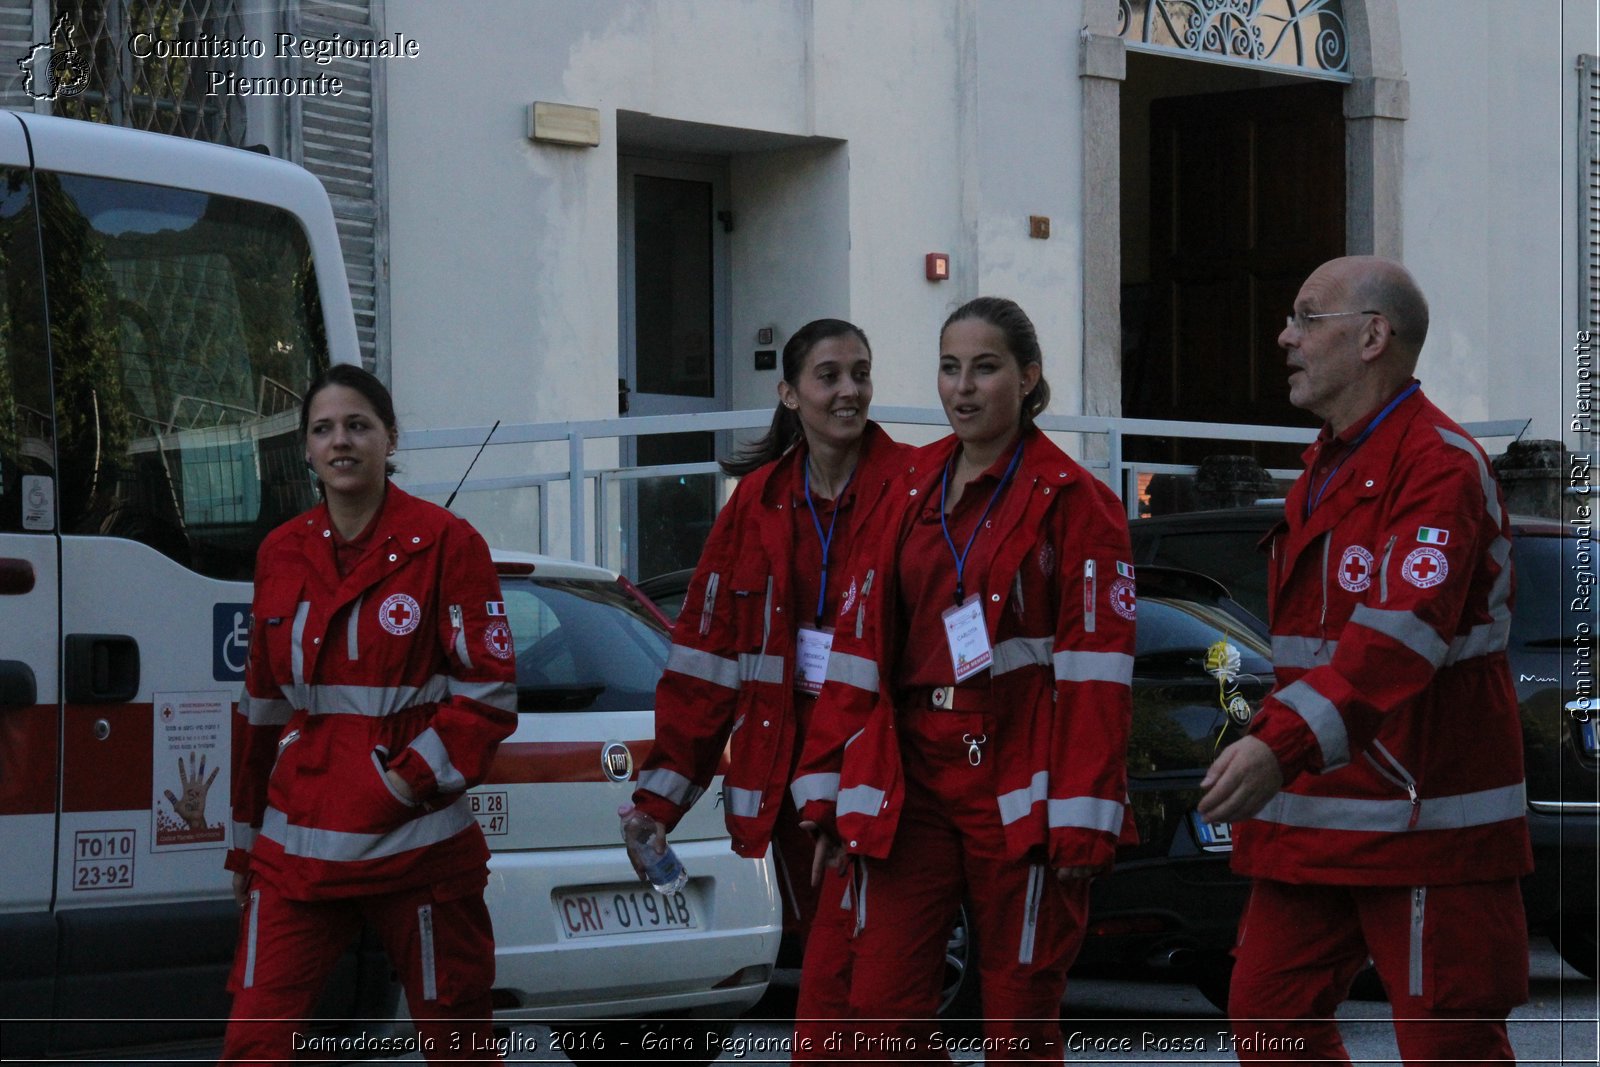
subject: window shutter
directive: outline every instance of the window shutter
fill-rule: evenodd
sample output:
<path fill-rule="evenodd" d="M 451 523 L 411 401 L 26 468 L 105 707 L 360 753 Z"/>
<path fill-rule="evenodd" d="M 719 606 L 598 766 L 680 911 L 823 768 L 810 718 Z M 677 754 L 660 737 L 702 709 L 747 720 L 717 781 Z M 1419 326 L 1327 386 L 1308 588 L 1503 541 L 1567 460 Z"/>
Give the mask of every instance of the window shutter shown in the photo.
<path fill-rule="evenodd" d="M 343 81 L 340 95 L 294 96 L 286 113 L 289 157 L 319 177 L 329 194 L 339 232 L 364 365 L 386 380 L 389 376 L 387 293 L 386 146 L 384 115 L 384 60 L 336 57 L 323 67 L 303 58 L 293 59 L 296 69 L 283 71 L 301 78 L 325 74 Z M 297 0 L 288 13 L 288 31 L 303 39 L 378 39 L 384 37 L 382 0 Z"/>
<path fill-rule="evenodd" d="M 1600 55 L 1581 55 L 1579 59 L 1579 101 L 1578 176 L 1580 229 L 1579 240 L 1579 329 L 1600 334 Z"/>
<path fill-rule="evenodd" d="M 25 76 L 17 61 L 29 56 L 31 47 L 48 39 L 50 27 L 36 28 L 34 24 L 34 5 L 32 0 L 0 0 L 0 107 L 25 111 L 34 111 L 34 103 L 23 90 Z"/>

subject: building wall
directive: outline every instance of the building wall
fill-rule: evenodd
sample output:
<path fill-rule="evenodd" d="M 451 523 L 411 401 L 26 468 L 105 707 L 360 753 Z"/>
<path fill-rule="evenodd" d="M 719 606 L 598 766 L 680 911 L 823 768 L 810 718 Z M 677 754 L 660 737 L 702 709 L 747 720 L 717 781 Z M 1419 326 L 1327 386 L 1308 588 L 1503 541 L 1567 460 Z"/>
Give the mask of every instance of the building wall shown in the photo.
<path fill-rule="evenodd" d="M 775 348 L 810 317 L 838 315 L 859 323 L 874 341 L 877 403 L 931 406 L 938 326 L 958 303 L 981 292 L 1014 296 L 1038 323 L 1057 414 L 1082 410 L 1082 118 L 1078 58 L 1085 0 L 592 0 L 482 0 L 469 9 L 414 0 L 386 0 L 386 25 L 421 42 L 421 59 L 387 63 L 393 380 L 404 424 L 412 428 L 608 417 L 614 413 L 618 355 L 618 151 L 669 151 L 726 159 L 735 227 L 730 237 L 730 407 L 769 407 L 779 374 L 752 368 L 757 329 L 775 327 Z M 1572 164 L 1561 157 L 1574 129 L 1562 106 L 1575 93 L 1571 58 L 1594 24 L 1590 0 L 1528 0 L 1511 13 L 1499 0 L 1384 0 L 1397 9 L 1410 108 L 1404 136 L 1403 250 L 1433 304 L 1435 325 L 1420 371 L 1432 394 L 1459 419 L 1534 417 L 1534 435 L 1558 435 L 1562 416 L 1558 364 L 1570 338 Z M 526 107 L 538 99 L 599 109 L 602 143 L 596 148 L 555 147 L 527 140 Z M 457 503 L 497 543 L 526 547 L 534 516 L 529 494 L 499 494 Z M 565 447 L 490 449 L 474 476 L 566 467 Z M 458 476 L 469 452 L 406 456 L 413 482 Z M 922 257 L 934 250 L 951 254 L 951 280 L 925 281 Z M 626 130 L 666 131 L 663 144 L 619 143 L 619 111 Z M 552 550 L 567 551 L 563 504 L 551 512 Z M 1049 241 L 1028 237 L 1029 215 L 1051 218 Z"/>

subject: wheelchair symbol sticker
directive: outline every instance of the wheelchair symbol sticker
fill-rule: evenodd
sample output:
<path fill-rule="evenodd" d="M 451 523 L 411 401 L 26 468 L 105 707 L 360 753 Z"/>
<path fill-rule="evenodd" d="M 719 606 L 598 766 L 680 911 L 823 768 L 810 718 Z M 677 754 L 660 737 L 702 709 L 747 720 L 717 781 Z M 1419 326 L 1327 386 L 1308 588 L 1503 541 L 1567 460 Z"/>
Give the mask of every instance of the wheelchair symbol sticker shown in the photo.
<path fill-rule="evenodd" d="M 250 612 L 250 603 L 218 603 L 213 605 L 213 678 L 217 681 L 243 681 L 248 659 Z"/>

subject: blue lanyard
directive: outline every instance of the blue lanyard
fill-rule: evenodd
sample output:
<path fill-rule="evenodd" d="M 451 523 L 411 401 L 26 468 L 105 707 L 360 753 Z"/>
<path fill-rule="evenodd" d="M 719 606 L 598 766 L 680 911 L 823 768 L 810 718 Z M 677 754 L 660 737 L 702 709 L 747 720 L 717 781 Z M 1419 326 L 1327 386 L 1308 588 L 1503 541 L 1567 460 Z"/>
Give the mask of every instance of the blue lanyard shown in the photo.
<path fill-rule="evenodd" d="M 955 602 L 958 607 L 964 601 L 964 570 L 965 562 L 979 531 L 984 528 L 984 523 L 999 497 L 1011 480 L 1019 464 L 1024 445 L 1019 441 L 1012 458 L 1001 479 L 973 530 L 964 549 L 958 555 L 948 527 L 945 505 L 950 469 L 956 459 L 954 453 L 946 464 L 943 472 L 939 510 L 944 537 L 955 561 L 957 578 L 955 590 Z"/>
<path fill-rule="evenodd" d="M 810 476 L 809 461 L 806 462 L 804 485 L 807 504 L 822 548 L 822 560 L 818 599 L 815 617 L 815 625 L 819 630 L 823 626 L 831 544 L 839 512 L 842 508 L 844 495 L 853 480 L 854 469 L 839 491 L 826 535 L 824 535 L 810 488 Z"/>
<path fill-rule="evenodd" d="M 1305 514 L 1309 517 L 1320 501 L 1329 484 L 1344 464 L 1390 414 L 1394 411 L 1396 407 L 1420 388 L 1420 382 L 1414 382 L 1380 411 L 1350 446 L 1324 479 L 1313 497 L 1308 491 Z"/>

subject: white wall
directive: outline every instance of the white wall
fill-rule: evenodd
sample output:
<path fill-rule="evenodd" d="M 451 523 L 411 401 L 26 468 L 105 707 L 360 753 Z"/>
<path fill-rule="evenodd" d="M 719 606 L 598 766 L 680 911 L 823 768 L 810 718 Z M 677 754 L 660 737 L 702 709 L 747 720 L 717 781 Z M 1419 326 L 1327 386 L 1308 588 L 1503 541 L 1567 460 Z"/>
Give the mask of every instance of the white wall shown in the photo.
<path fill-rule="evenodd" d="M 1570 42 L 1564 38 L 1563 10 L 1593 9 L 1592 3 L 1543 0 L 1508 5 L 1498 0 L 1406 0 L 1399 4 L 1402 51 L 1412 104 L 1404 135 L 1404 258 L 1430 300 L 1432 323 L 1418 373 L 1432 398 L 1457 420 L 1533 417 L 1532 437 L 1559 437 L 1561 410 L 1559 363 L 1570 333 L 1564 298 L 1572 283 L 1568 255 L 1563 249 L 1572 186 L 1561 156 L 1574 127 L 1563 119 L 1563 103 L 1575 93 Z"/>

